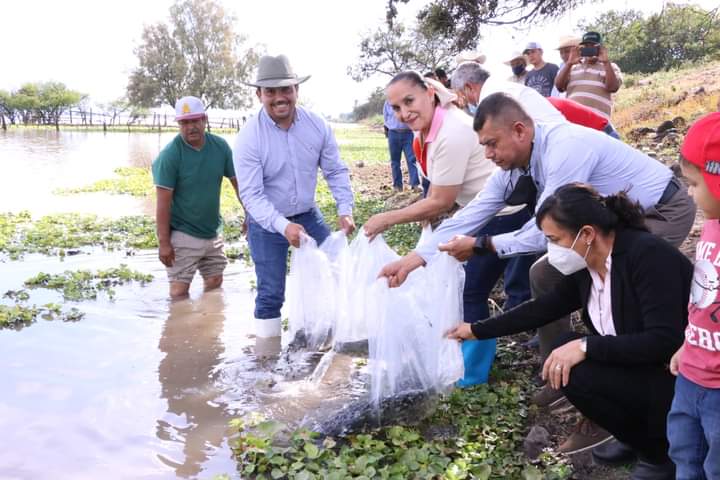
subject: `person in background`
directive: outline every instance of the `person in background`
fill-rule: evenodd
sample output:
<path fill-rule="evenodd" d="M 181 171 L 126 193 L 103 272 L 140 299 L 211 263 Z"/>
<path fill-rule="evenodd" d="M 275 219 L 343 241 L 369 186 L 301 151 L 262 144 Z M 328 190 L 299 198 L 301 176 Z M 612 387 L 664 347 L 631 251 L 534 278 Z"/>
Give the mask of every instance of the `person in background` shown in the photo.
<path fill-rule="evenodd" d="M 401 166 L 402 155 L 404 151 L 408 170 L 409 180 L 409 184 L 412 190 L 419 191 L 419 178 L 416 165 L 416 161 L 412 146 L 414 137 L 413 133 L 407 125 L 398 120 L 391 106 L 386 100 L 383 107 L 384 127 L 385 133 L 388 140 L 388 145 L 390 156 L 393 186 L 394 190 L 399 192 L 403 190 L 403 178 Z"/>
<path fill-rule="evenodd" d="M 336 140 L 329 124 L 320 116 L 297 104 L 299 87 L 309 76 L 299 77 L 294 73 L 286 55 L 260 57 L 256 81 L 248 85 L 256 88 L 256 94 L 262 105 L 257 115 L 252 116 L 237 136 L 233 154 L 235 169 L 239 176 L 239 193 L 248 211 L 248 241 L 257 279 L 257 293 L 254 312 L 256 336 L 262 338 L 278 337 L 281 333 L 281 310 L 284 300 L 289 245 L 298 247 L 303 236 L 310 235 L 319 245 L 331 234 L 315 202 L 318 169 L 322 172 L 337 205 L 338 228 L 350 235 L 355 227 L 352 215 L 354 200 L 347 166 L 341 161 Z"/>
<path fill-rule="evenodd" d="M 581 40 L 580 38 L 572 36 L 562 36 L 559 40 L 557 49 L 562 60 L 559 66 L 560 70 L 567 63 L 573 50 L 576 50 Z"/>
<path fill-rule="evenodd" d="M 669 454 L 676 466 L 678 480 L 712 479 L 720 478 L 720 299 L 718 295 L 720 282 L 720 113 L 711 113 L 696 121 L 688 131 L 681 148 L 681 169 L 689 185 L 690 194 L 703 212 L 705 219 L 701 236 L 696 247 L 695 269 L 690 297 L 689 314 L 684 343 L 671 359 L 670 370 L 676 376 L 675 393 L 667 423 L 667 432 L 670 445 Z"/>
<path fill-rule="evenodd" d="M 156 218 L 160 261 L 166 266 L 171 299 L 186 298 L 195 273 L 199 270 L 204 282 L 205 291 L 222 286 L 223 273 L 227 263 L 222 235 L 222 218 L 220 214 L 220 198 L 222 181 L 224 177 L 229 179 L 237 195 L 238 188 L 230 148 L 224 139 L 206 131 L 207 117 L 203 103 L 198 97 L 189 96 L 178 99 L 175 106 L 176 116 L 180 132 L 159 154 L 152 164 L 152 173 L 157 195 Z"/>
<path fill-rule="evenodd" d="M 613 107 L 613 101 L 612 94 L 618 91 L 622 83 L 622 77 L 619 67 L 608 59 L 607 49 L 602 43 L 601 35 L 596 32 L 588 32 L 583 35 L 579 47 L 570 50 L 570 56 L 559 72 L 555 80 L 555 85 L 560 92 L 567 92 L 567 98 L 587 106 L 610 120 Z"/>
<path fill-rule="evenodd" d="M 665 433 L 667 415 L 672 401 L 674 380 L 666 365 L 682 340 L 682 334 L 688 309 L 687 301 L 693 276 L 691 263 L 679 250 L 646 230 L 642 209 L 624 193 L 602 196 L 588 184 L 570 183 L 546 198 L 538 209 L 535 221 L 547 239 L 549 261 L 564 275 L 553 289 L 501 315 L 471 324 L 463 324 L 450 332 L 448 337 L 459 339 L 486 339 L 517 333 L 553 322 L 557 317 L 582 309 L 581 318 L 589 334 L 571 332 L 555 339 L 552 351 L 544 363 L 542 373 L 553 389 L 562 390 L 569 401 L 586 417 L 613 435 L 639 458 L 631 473 L 631 480 L 674 480 L 675 467 L 668 457 L 668 443 Z M 596 458 L 609 462 L 618 458 L 606 456 L 603 448 L 611 438 L 606 435 L 584 445 L 583 449 L 595 448 Z"/>
<path fill-rule="evenodd" d="M 533 66 L 533 70 L 529 71 L 526 78 L 525 85 L 538 91 L 542 96 L 547 97 L 551 96 L 555 82 L 555 78 L 558 72 L 558 66 L 552 63 L 545 62 L 543 58 L 543 50 L 541 46 L 538 42 L 529 42 L 522 53 L 527 57 L 529 63 Z"/>
<path fill-rule="evenodd" d="M 444 87 L 449 89 L 450 87 L 450 80 L 447 75 L 446 71 L 442 68 L 437 68 L 436 67 L 435 72 L 437 79 Z"/>
<path fill-rule="evenodd" d="M 527 60 L 521 52 L 514 52 L 508 60 L 503 63 L 511 67 L 512 75 L 507 80 L 514 83 L 525 85 L 525 81 L 528 73 L 527 68 Z"/>

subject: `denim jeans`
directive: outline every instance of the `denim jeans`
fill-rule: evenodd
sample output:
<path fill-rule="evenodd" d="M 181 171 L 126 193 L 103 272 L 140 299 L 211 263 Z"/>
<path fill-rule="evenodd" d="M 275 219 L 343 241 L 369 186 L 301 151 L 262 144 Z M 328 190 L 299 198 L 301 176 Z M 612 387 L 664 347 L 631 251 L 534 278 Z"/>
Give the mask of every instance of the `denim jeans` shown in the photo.
<path fill-rule="evenodd" d="M 281 316 L 281 310 L 284 300 L 289 243 L 283 234 L 267 231 L 250 218 L 248 229 L 248 240 L 251 256 L 255 266 L 257 292 L 254 315 L 259 319 L 273 319 Z M 315 208 L 307 212 L 287 218 L 292 222 L 302 225 L 308 234 L 320 245 L 330 233 L 329 228 L 325 223 L 319 210 Z"/>
<path fill-rule="evenodd" d="M 676 466 L 676 479 L 681 480 L 720 479 L 720 389 L 711 389 L 699 385 L 678 374 L 675 386 L 675 393 L 667 422 L 667 433 L 670 445 L 669 454 Z"/>
<path fill-rule="evenodd" d="M 529 269 L 535 259 L 534 255 L 517 257 L 510 259 L 501 259 L 495 254 L 474 255 L 465 266 L 464 307 L 464 320 L 469 323 L 489 317 L 488 296 L 505 269 L 506 275 L 505 280 L 508 297 L 505 306 L 509 308 L 530 298 Z M 463 341 L 462 348 L 465 366 L 465 376 L 458 384 L 463 387 L 487 382 L 489 373 L 495 353 L 496 339 Z M 477 235 L 495 235 L 517 230 L 532 217 L 532 212 L 526 208 L 518 212 L 510 215 L 497 216 L 478 232 Z M 508 279 L 508 271 L 512 275 Z"/>
<path fill-rule="evenodd" d="M 404 150 L 408 169 L 410 186 L 414 187 L 419 185 L 419 180 L 416 163 L 416 159 L 412 147 L 414 137 L 412 131 L 388 130 L 388 142 L 390 155 L 393 183 L 394 188 L 402 188 L 403 182 L 401 167 L 402 153 Z"/>

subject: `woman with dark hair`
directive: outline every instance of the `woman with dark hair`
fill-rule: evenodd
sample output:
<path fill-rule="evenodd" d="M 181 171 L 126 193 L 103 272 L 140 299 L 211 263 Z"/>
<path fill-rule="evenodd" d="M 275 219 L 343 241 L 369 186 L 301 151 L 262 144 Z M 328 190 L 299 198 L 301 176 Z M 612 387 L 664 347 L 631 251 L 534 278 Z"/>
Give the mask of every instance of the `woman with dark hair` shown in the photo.
<path fill-rule="evenodd" d="M 575 183 L 561 187 L 544 201 L 536 215 L 536 222 L 547 238 L 549 262 L 566 276 L 554 290 L 495 317 L 474 323 L 462 325 L 448 333 L 449 337 L 461 340 L 494 338 L 537 328 L 579 309 L 588 334 L 570 333 L 559 339 L 543 366 L 542 375 L 554 389 L 562 389 L 566 397 L 582 414 L 614 435 L 627 449 L 616 454 L 635 454 L 639 457 L 631 479 L 674 479 L 674 467 L 667 454 L 666 419 L 673 398 L 674 379 L 667 367 L 672 355 L 682 342 L 693 269 L 689 260 L 673 246 L 647 231 L 642 210 L 623 193 L 602 197 L 589 185 Z"/>
<path fill-rule="evenodd" d="M 412 71 L 399 73 L 391 80 L 386 89 L 387 100 L 398 118 L 415 133 L 413 145 L 419 174 L 431 184 L 426 197 L 403 208 L 379 213 L 369 218 L 362 228 L 371 239 L 394 225 L 419 221 L 435 222 L 467 204 L 481 191 L 496 168 L 492 161 L 486 158 L 484 147 L 480 145 L 470 117 L 452 103 L 458 98 L 440 83 Z M 508 295 L 507 307 L 516 305 L 530 297 L 528 270 L 534 258 L 520 257 L 509 260 L 500 258 L 494 253 L 472 257 L 467 263 L 464 290 L 464 314 L 467 321 L 488 316 L 488 296 L 505 268 L 512 269 L 513 274 L 506 278 L 505 290 Z M 463 349 L 466 367 L 460 386 L 468 386 L 486 382 L 495 351 L 495 340 L 465 342 Z M 532 209 L 517 204 L 514 208 L 504 210 L 485 226 L 481 233 L 495 235 L 515 230 L 531 219 Z"/>

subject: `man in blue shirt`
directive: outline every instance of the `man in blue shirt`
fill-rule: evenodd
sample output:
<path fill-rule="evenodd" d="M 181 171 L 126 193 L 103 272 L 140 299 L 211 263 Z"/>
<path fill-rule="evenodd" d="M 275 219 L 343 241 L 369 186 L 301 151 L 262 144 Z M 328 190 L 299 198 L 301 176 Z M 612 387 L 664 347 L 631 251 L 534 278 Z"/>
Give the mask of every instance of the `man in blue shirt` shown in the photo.
<path fill-rule="evenodd" d="M 331 128 L 323 118 L 297 105 L 299 84 L 307 80 L 309 76 L 299 77 L 293 72 L 287 57 L 281 55 L 276 57 L 264 56 L 260 59 L 256 82 L 249 85 L 254 87 L 263 108 L 248 121 L 237 137 L 233 154 L 239 187 L 239 194 L 248 213 L 248 241 L 257 277 L 257 294 L 255 302 L 256 336 L 263 338 L 280 336 L 280 311 L 283 304 L 289 244 L 298 248 L 302 235 L 309 235 L 320 245 L 330 233 L 314 201 L 319 167 L 337 204 L 339 228 L 350 234 L 356 229 L 352 216 L 353 198 L 347 166 L 340 160 L 338 146 Z"/>
<path fill-rule="evenodd" d="M 390 155 L 393 184 L 395 191 L 403 191 L 403 180 L 401 168 L 401 163 L 402 153 L 404 150 L 408 169 L 410 185 L 413 190 L 419 189 L 419 178 L 416 164 L 416 160 L 412 146 L 414 137 L 412 132 L 409 127 L 398 119 L 392 109 L 387 100 L 385 100 L 383 110 L 384 126 L 388 143 Z"/>

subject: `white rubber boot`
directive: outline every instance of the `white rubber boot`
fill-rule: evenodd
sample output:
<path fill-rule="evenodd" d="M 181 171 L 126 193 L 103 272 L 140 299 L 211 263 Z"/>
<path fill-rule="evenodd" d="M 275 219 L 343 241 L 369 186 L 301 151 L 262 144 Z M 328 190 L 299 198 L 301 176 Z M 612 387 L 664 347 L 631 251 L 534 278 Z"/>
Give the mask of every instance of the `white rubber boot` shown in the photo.
<path fill-rule="evenodd" d="M 266 338 L 277 337 L 281 335 L 281 316 L 276 318 L 268 319 L 261 319 L 255 318 L 255 331 L 256 337 L 261 338 Z"/>

